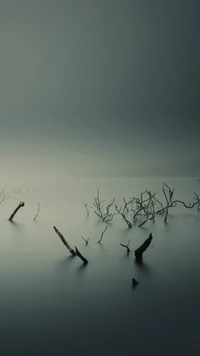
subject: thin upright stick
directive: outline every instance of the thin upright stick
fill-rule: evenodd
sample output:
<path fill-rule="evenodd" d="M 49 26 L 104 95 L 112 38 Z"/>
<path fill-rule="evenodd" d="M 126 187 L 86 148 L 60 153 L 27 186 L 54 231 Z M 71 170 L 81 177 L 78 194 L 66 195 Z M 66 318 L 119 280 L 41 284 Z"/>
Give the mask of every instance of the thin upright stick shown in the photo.
<path fill-rule="evenodd" d="M 130 239 L 127 244 L 127 245 L 121 243 L 119 244 L 127 249 L 127 253 L 128 255 L 131 251 L 129 247 Z"/>
<path fill-rule="evenodd" d="M 20 202 L 16 209 L 14 211 L 11 215 L 8 220 L 11 221 L 12 221 L 15 215 L 18 211 L 18 210 L 24 206 L 26 204 L 24 202 Z"/>
<path fill-rule="evenodd" d="M 64 245 L 67 247 L 71 254 L 75 256 L 76 254 L 76 253 L 71 247 L 67 241 L 66 241 L 64 237 L 58 229 L 54 226 L 53 227 L 54 229 L 57 234 L 60 238 Z"/>
<path fill-rule="evenodd" d="M 75 250 L 78 257 L 82 260 L 84 264 L 88 264 L 88 260 L 83 256 L 77 248 L 76 246 L 75 249 Z"/>
<path fill-rule="evenodd" d="M 81 237 L 85 242 L 87 246 L 90 238 L 89 236 L 88 239 L 85 239 L 82 235 Z"/>
<path fill-rule="evenodd" d="M 107 225 L 106 228 L 102 231 L 101 236 L 98 242 L 99 243 L 102 241 L 103 237 L 104 234 L 108 227 Z"/>
<path fill-rule="evenodd" d="M 35 222 L 39 214 L 40 210 L 40 203 L 38 203 L 38 207 L 37 212 L 34 218 L 34 220 Z"/>
<path fill-rule="evenodd" d="M 86 209 L 87 217 L 89 217 L 89 214 L 88 203 L 84 203 L 85 209 Z"/>

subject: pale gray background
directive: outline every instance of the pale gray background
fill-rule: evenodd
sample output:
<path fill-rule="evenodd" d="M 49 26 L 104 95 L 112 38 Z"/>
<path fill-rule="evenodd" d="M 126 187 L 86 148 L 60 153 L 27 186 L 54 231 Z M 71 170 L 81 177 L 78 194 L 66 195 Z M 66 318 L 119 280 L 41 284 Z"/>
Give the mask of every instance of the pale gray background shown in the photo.
<path fill-rule="evenodd" d="M 200 2 L 196 0 L 58 0 L 11 1 L 7 0 L 0 3 L 0 43 L 1 47 L 0 66 L 0 132 L 1 164 L 8 169 L 14 169 L 13 160 L 22 171 L 25 163 L 31 168 L 35 163 L 35 168 L 46 165 L 46 169 L 55 166 L 72 175 L 85 174 L 124 175 L 163 175 L 195 175 L 199 173 L 199 115 L 200 111 L 199 96 L 199 65 L 200 61 L 199 38 L 199 29 Z"/>

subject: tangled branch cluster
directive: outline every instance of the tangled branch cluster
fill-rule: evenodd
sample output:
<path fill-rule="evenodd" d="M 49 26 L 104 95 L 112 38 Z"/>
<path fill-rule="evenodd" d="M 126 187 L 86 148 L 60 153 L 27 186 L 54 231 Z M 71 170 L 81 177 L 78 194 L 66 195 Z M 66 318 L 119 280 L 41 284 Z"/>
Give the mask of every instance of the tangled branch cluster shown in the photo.
<path fill-rule="evenodd" d="M 136 197 L 131 197 L 128 201 L 123 197 L 123 205 L 119 207 L 117 204 L 114 205 L 115 201 L 114 198 L 111 203 L 104 207 L 103 202 L 105 201 L 100 201 L 99 194 L 99 188 L 97 192 L 97 196 L 94 200 L 94 205 L 96 209 L 95 214 L 105 222 L 107 223 L 113 220 L 114 215 L 120 215 L 125 222 L 127 224 L 128 228 L 132 228 L 133 224 L 141 227 L 149 221 L 154 220 L 157 214 L 164 214 L 164 221 L 166 224 L 168 217 L 169 209 L 177 206 L 177 204 L 183 205 L 185 208 L 190 209 L 197 207 L 197 211 L 200 212 L 200 199 L 197 193 L 194 192 L 193 202 L 188 204 L 181 200 L 174 198 L 175 190 L 170 188 L 167 184 L 163 182 L 162 185 L 162 189 L 165 201 L 163 204 L 157 197 L 157 193 L 150 190 L 146 190 Z M 111 208 L 115 207 L 115 213 L 110 211 Z"/>
<path fill-rule="evenodd" d="M 97 191 L 97 196 L 94 200 L 94 204 L 93 204 L 96 210 L 95 209 L 95 214 L 105 222 L 107 223 L 112 221 L 113 218 L 116 213 L 110 212 L 110 209 L 113 207 L 115 200 L 114 198 L 109 204 L 104 207 L 103 202 L 104 204 L 104 200 L 102 201 L 100 201 L 99 188 Z"/>

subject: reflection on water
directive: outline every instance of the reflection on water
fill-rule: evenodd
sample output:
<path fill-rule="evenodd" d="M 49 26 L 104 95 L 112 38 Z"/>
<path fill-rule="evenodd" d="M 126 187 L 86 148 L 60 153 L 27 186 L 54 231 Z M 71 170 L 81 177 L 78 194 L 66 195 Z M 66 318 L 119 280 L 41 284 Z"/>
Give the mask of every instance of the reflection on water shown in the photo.
<path fill-rule="evenodd" d="M 200 241 L 199 237 L 200 219 L 196 211 L 183 214 L 172 208 L 167 225 L 163 223 L 163 216 L 156 217 L 156 222 L 150 222 L 142 229 L 135 226 L 130 230 L 119 216 L 114 217 L 112 224 L 105 233 L 102 242 L 98 243 L 99 238 L 105 226 L 90 209 L 90 219 L 85 219 L 85 211 L 82 201 L 88 201 L 91 207 L 98 183 L 96 180 L 84 179 L 52 184 L 41 183 L 37 186 L 30 186 L 28 191 L 21 186 L 6 191 L 8 197 L 0 206 L 0 259 L 1 341 L 4 350 L 2 355 L 67 355 L 86 355 L 134 354 L 175 355 L 198 354 L 198 325 L 200 321 L 200 312 L 198 306 L 200 295 L 200 283 L 199 279 L 200 265 Z M 158 180 L 112 179 L 101 179 L 102 197 L 109 200 L 114 196 L 119 200 L 126 196 L 132 195 L 145 186 L 151 189 L 158 188 Z M 71 256 L 52 228 L 56 225 L 72 247 L 77 246 L 82 254 L 89 260 L 88 265 L 84 266 L 79 258 Z M 150 232 L 154 233 L 152 244 L 144 253 L 142 263 L 135 262 L 134 251 L 148 236 Z M 194 180 L 182 179 L 174 179 L 173 186 L 178 187 L 178 192 L 188 199 L 184 192 L 195 191 Z M 26 204 L 12 223 L 7 220 L 13 208 L 22 199 Z M 32 221 L 39 201 L 42 206 L 37 222 Z M 126 249 L 121 247 L 120 243 L 126 244 L 130 238 L 131 253 L 127 256 Z M 90 236 L 89 245 L 86 245 L 80 236 Z M 132 289 L 132 277 L 139 281 L 137 288 Z M 16 189 L 18 194 L 12 193 Z"/>

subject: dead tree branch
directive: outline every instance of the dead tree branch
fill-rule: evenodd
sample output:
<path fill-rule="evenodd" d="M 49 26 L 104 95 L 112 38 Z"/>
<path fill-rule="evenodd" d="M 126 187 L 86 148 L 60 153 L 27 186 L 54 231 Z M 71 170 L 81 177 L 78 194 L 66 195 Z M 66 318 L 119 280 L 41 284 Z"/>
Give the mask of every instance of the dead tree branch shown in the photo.
<path fill-rule="evenodd" d="M 161 214 L 165 213 L 165 217 L 164 221 L 166 224 L 167 220 L 169 211 L 169 208 L 174 207 L 176 207 L 178 203 L 179 204 L 183 205 L 185 208 L 190 209 L 195 208 L 193 207 L 197 206 L 197 210 L 200 211 L 200 200 L 197 194 L 195 192 L 194 195 L 194 202 L 192 203 L 187 204 L 183 201 L 178 199 L 173 199 L 175 189 L 171 189 L 166 183 L 163 183 L 163 187 L 162 187 L 166 202 L 166 206 L 163 207 L 157 211 L 156 210 L 156 214 Z"/>
<path fill-rule="evenodd" d="M 60 238 L 63 243 L 68 249 L 73 256 L 77 255 L 76 254 L 76 253 L 71 247 L 64 237 L 58 229 L 54 226 L 53 227 L 54 229 L 57 234 Z"/>
<path fill-rule="evenodd" d="M 0 203 L 2 203 L 5 199 L 5 195 L 4 191 L 1 191 L 0 194 Z"/>
<path fill-rule="evenodd" d="M 149 246 L 151 242 L 153 237 L 152 233 L 151 233 L 144 243 L 138 248 L 135 251 L 135 257 L 137 261 L 141 261 L 143 256 L 144 251 L 146 251 L 146 250 Z"/>
<path fill-rule="evenodd" d="M 24 202 L 20 202 L 16 209 L 14 211 L 11 215 L 8 220 L 11 221 L 12 221 L 15 215 L 18 211 L 20 208 L 24 207 L 25 203 Z"/>
<path fill-rule="evenodd" d="M 115 199 L 113 199 L 111 203 L 106 206 L 106 211 L 104 211 L 103 202 L 105 201 L 100 201 L 99 189 L 97 191 L 97 196 L 94 200 L 94 204 L 93 205 L 95 206 L 96 210 L 95 209 L 95 214 L 105 222 L 107 223 L 111 221 L 116 214 L 110 212 L 110 210 L 113 205 L 115 201 Z"/>
<path fill-rule="evenodd" d="M 36 214 L 34 218 L 34 220 L 35 222 L 39 214 L 40 210 L 40 203 L 38 203 L 38 206 Z"/>
<path fill-rule="evenodd" d="M 88 203 L 84 203 L 84 204 L 86 211 L 87 217 L 89 217 L 89 214 Z"/>
<path fill-rule="evenodd" d="M 76 255 L 82 260 L 85 265 L 88 264 L 88 260 L 83 256 L 77 248 L 78 247 L 75 247 Z"/>
<path fill-rule="evenodd" d="M 131 210 L 133 213 L 132 219 L 134 223 L 136 223 L 138 217 L 145 216 L 146 218 L 145 220 L 138 225 L 138 227 L 142 227 L 147 221 L 152 220 L 155 218 L 155 207 L 159 202 L 159 206 L 161 203 L 155 198 L 156 192 L 152 193 L 152 192 L 147 190 L 145 191 L 140 193 L 140 197 L 134 198 L 133 199 L 132 206 Z"/>
<path fill-rule="evenodd" d="M 89 236 L 88 239 L 85 239 L 82 235 L 81 237 L 85 242 L 87 246 L 90 238 Z"/>
<path fill-rule="evenodd" d="M 127 245 L 121 243 L 119 244 L 127 249 L 127 256 L 131 251 L 129 247 L 130 239 L 127 244 Z"/>
<path fill-rule="evenodd" d="M 129 212 L 128 205 L 132 203 L 135 198 L 130 198 L 132 199 L 127 202 L 126 202 L 125 198 L 123 198 L 124 204 L 124 206 L 119 208 L 118 208 L 117 204 L 115 204 L 115 208 L 118 214 L 120 214 L 122 218 L 126 223 L 128 226 L 128 228 L 132 228 L 132 224 L 128 219 L 126 215 Z"/>
<path fill-rule="evenodd" d="M 106 226 L 106 228 L 102 231 L 101 236 L 98 242 L 98 243 L 102 243 L 101 242 L 103 238 L 104 233 L 105 233 L 108 228 L 108 226 Z"/>

